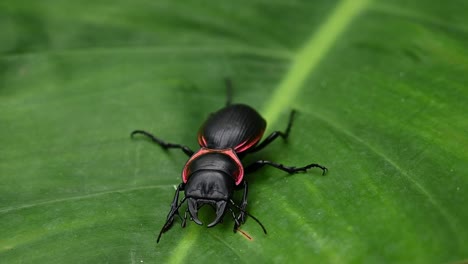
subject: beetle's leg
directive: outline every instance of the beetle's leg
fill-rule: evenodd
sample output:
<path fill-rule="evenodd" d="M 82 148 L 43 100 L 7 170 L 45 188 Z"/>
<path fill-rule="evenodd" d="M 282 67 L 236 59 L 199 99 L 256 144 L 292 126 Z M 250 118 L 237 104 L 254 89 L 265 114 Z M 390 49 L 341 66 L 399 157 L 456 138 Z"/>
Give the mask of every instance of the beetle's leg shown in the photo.
<path fill-rule="evenodd" d="M 158 236 L 157 241 L 158 243 L 160 239 L 162 234 L 163 233 L 167 231 L 172 227 L 174 220 L 174 216 L 176 215 L 180 217 L 181 219 L 181 217 L 178 210 L 182 204 L 184 201 L 185 203 L 185 197 L 179 204 L 179 195 L 180 191 L 184 189 L 184 185 L 182 182 L 177 188 L 175 192 L 174 198 L 171 204 L 171 208 L 169 213 L 168 213 L 166 221 L 161 230 Z"/>
<path fill-rule="evenodd" d="M 286 130 L 284 132 L 280 131 L 275 131 L 270 134 L 265 140 L 258 145 L 251 149 L 246 152 L 250 153 L 253 153 L 258 151 L 262 149 L 267 146 L 275 140 L 276 138 L 281 137 L 285 140 L 288 138 L 293 122 L 296 111 L 292 110 L 291 112 Z"/>
<path fill-rule="evenodd" d="M 182 189 L 183 191 L 183 183 L 181 183 L 177 188 L 172 202 L 170 211 L 167 216 L 166 222 L 164 226 L 165 231 L 169 229 L 171 227 L 174 220 L 174 216 L 177 215 L 180 217 L 179 211 L 178 210 L 180 206 L 179 203 L 179 194 Z"/>
<path fill-rule="evenodd" d="M 275 163 L 270 161 L 264 160 L 259 160 L 245 167 L 245 172 L 248 173 L 255 171 L 261 168 L 266 165 L 268 165 L 292 174 L 299 172 L 305 172 L 309 169 L 315 167 L 321 168 L 323 172 L 322 175 L 324 175 L 328 170 L 328 169 L 322 165 L 313 163 L 303 167 L 285 166 L 283 164 Z"/>
<path fill-rule="evenodd" d="M 180 149 L 186 154 L 190 157 L 191 156 L 194 154 L 194 151 L 193 151 L 188 147 L 184 145 L 169 143 L 164 141 L 157 138 L 153 135 L 148 132 L 141 130 L 134 130 L 131 134 L 132 139 L 135 134 L 140 134 L 144 135 L 148 137 L 155 143 L 156 143 L 166 150 L 170 148 L 176 148 Z"/>
<path fill-rule="evenodd" d="M 245 223 L 245 212 L 248 203 L 247 202 L 248 189 L 248 185 L 246 181 L 245 180 L 243 181 L 244 189 L 242 201 L 240 206 L 240 210 L 239 217 L 238 215 L 237 219 L 241 224 Z"/>
<path fill-rule="evenodd" d="M 248 216 L 255 220 L 261 227 L 265 234 L 267 234 L 267 232 L 265 228 L 261 222 L 255 217 L 246 211 L 244 210 L 242 210 L 242 208 L 236 204 L 235 203 L 231 198 L 229 201 L 231 204 L 233 206 L 240 210 L 241 210 Z M 237 219 L 238 218 L 234 218 L 235 222 L 234 232 L 236 231 L 241 224 Z M 232 209 L 230 208 L 229 209 L 232 213 Z"/>
<path fill-rule="evenodd" d="M 232 82 L 230 78 L 225 78 L 225 82 L 227 95 L 226 106 L 230 106 L 232 102 Z"/>
<path fill-rule="evenodd" d="M 230 211 L 235 223 L 234 225 L 233 232 L 236 233 L 238 229 L 238 228 L 242 223 L 241 224 L 238 220 L 238 216 L 237 218 L 233 210 L 229 207 L 228 206 L 229 211 Z"/>

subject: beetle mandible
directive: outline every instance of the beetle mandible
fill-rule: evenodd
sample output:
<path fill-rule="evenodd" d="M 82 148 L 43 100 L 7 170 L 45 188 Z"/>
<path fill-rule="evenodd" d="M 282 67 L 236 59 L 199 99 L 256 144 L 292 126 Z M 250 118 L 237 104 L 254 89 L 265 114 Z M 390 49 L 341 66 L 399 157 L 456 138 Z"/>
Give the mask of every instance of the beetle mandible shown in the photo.
<path fill-rule="evenodd" d="M 134 130 L 131 134 L 131 138 L 136 134 L 144 135 L 165 149 L 173 148 L 182 150 L 189 158 L 182 171 L 182 181 L 176 189 L 166 221 L 158 235 L 157 242 L 159 242 L 161 235 L 172 227 L 176 214 L 182 221 L 182 227 L 186 227 L 187 213 L 191 214 L 190 219 L 199 225 L 203 225 L 198 216 L 198 209 L 207 203 L 215 209 L 216 217 L 207 227 L 212 227 L 221 222 L 228 210 L 234 219 L 234 233 L 245 221 L 247 216 L 252 217 L 262 228 L 266 235 L 266 230 L 260 221 L 246 211 L 247 201 L 248 185 L 244 175 L 255 171 L 266 165 L 282 170 L 291 174 L 299 172 L 304 172 L 311 168 L 316 167 L 322 169 L 322 176 L 327 172 L 327 168 L 319 164 L 314 163 L 301 167 L 287 166 L 267 160 L 259 160 L 245 166 L 241 161 L 245 156 L 263 149 L 279 137 L 288 139 L 295 113 L 293 109 L 290 114 L 286 130 L 272 132 L 263 142 L 259 143 L 264 133 L 266 126 L 266 122 L 259 113 L 248 105 L 231 103 L 231 80 L 225 79 L 228 95 L 225 107 L 210 115 L 201 127 L 198 133 L 199 150 L 195 152 L 185 145 L 168 143 L 143 130 Z M 243 188 L 243 194 L 241 204 L 236 204 L 232 199 L 234 191 Z M 179 213 L 179 209 L 186 200 L 188 205 L 183 218 Z M 184 190 L 184 197 L 179 203 L 179 193 Z M 236 216 L 235 210 L 239 211 Z"/>

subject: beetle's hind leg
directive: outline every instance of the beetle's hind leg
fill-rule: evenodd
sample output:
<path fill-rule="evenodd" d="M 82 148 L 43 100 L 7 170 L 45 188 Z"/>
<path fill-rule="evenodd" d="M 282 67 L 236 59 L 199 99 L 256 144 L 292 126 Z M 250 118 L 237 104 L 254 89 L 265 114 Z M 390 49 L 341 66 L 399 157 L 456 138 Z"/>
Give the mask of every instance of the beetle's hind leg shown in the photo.
<path fill-rule="evenodd" d="M 155 143 L 159 145 L 166 150 L 170 148 L 174 148 L 181 149 L 184 153 L 190 157 L 194 154 L 194 151 L 192 150 L 188 147 L 184 145 L 178 144 L 169 143 L 159 139 L 150 133 L 143 130 L 134 130 L 131 134 L 132 139 L 134 135 L 139 134 L 145 135 L 145 136 L 149 138 Z"/>
<path fill-rule="evenodd" d="M 325 175 L 328 170 L 326 167 L 319 164 L 313 163 L 302 167 L 286 166 L 282 164 L 272 162 L 272 161 L 263 160 L 259 160 L 245 167 L 245 171 L 246 173 L 250 173 L 255 171 L 261 168 L 266 165 L 272 166 L 273 167 L 284 171 L 289 173 L 290 174 L 294 174 L 300 172 L 305 172 L 309 169 L 316 167 L 322 169 L 322 175 Z"/>
<path fill-rule="evenodd" d="M 258 145 L 251 149 L 247 151 L 249 153 L 253 153 L 259 151 L 267 146 L 275 140 L 276 138 L 281 137 L 285 140 L 288 138 L 293 122 L 296 111 L 292 110 L 289 117 L 288 124 L 285 131 L 284 132 L 280 131 L 275 131 L 270 134 L 265 140 Z"/>
<path fill-rule="evenodd" d="M 230 78 L 225 78 L 226 91 L 227 93 L 226 106 L 230 106 L 232 103 L 232 82 Z"/>

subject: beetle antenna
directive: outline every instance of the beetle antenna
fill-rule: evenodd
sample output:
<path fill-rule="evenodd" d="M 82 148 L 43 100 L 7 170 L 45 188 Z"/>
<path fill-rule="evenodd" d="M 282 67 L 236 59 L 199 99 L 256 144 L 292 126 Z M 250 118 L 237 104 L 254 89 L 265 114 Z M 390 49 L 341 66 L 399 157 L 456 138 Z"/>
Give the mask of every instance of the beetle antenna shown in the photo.
<path fill-rule="evenodd" d="M 242 212 L 244 213 L 253 219 L 260 225 L 263 230 L 264 233 L 267 234 L 266 228 L 264 226 L 258 219 L 251 214 L 247 212 L 247 211 L 236 204 L 235 204 L 233 200 L 230 200 L 231 204 Z"/>
<path fill-rule="evenodd" d="M 165 223 L 160 231 L 158 236 L 157 239 L 157 243 L 159 243 L 161 237 L 164 232 L 167 231 L 172 224 L 174 215 L 177 214 L 181 219 L 181 217 L 178 212 L 178 210 L 185 201 L 188 198 L 186 197 L 185 196 L 175 209 L 170 208 L 172 209 L 171 210 L 169 214 Z M 185 222 L 184 219 L 183 221 Z"/>

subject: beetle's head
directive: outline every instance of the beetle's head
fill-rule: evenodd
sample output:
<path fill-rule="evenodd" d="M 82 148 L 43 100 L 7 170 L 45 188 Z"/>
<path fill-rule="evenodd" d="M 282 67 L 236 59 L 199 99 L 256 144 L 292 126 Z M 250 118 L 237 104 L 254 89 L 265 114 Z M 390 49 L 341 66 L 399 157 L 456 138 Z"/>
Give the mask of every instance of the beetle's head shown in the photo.
<path fill-rule="evenodd" d="M 185 196 L 187 199 L 189 212 L 192 220 L 201 226 L 202 224 L 198 217 L 198 211 L 203 205 L 208 204 L 214 208 L 216 213 L 216 219 L 206 226 L 208 227 L 212 227 L 221 222 L 224 215 L 227 209 L 227 204 L 233 194 L 233 190 L 235 185 L 234 180 L 232 177 L 223 172 L 214 170 L 201 170 L 193 173 L 189 178 L 185 186 Z"/>

